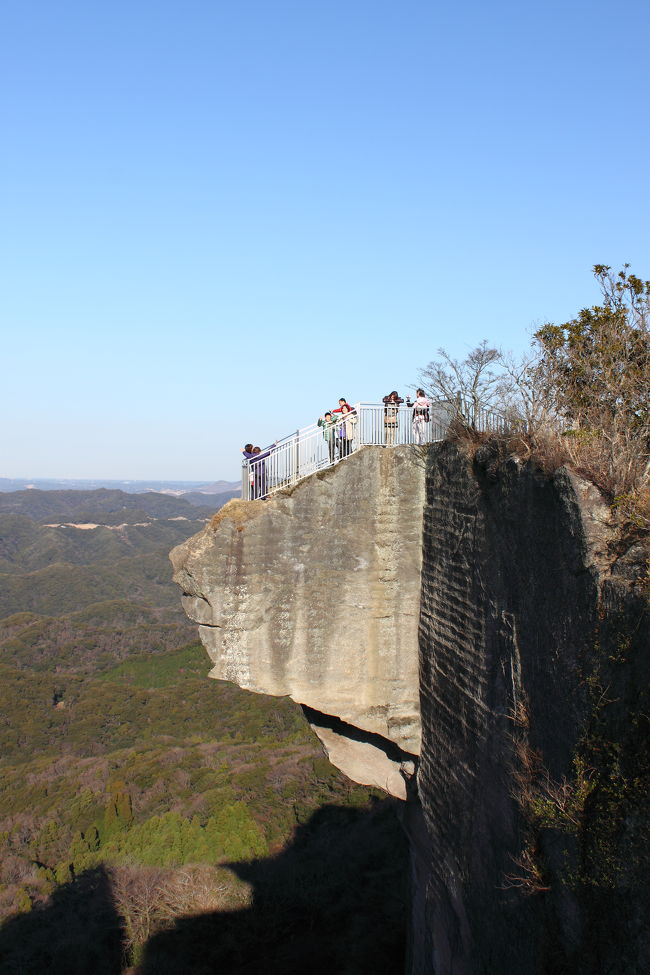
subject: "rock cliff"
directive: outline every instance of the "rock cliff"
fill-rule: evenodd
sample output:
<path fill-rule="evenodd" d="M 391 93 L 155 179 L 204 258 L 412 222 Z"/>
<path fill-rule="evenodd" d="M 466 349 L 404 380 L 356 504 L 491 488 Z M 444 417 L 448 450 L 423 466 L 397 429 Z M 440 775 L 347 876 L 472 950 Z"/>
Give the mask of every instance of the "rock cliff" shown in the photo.
<path fill-rule="evenodd" d="M 416 877 L 412 971 L 422 973 L 629 973 L 649 970 L 644 915 L 647 906 L 648 820 L 644 799 L 648 793 L 648 600 L 640 584 L 645 548 L 621 544 L 599 491 L 562 468 L 551 477 L 512 458 L 501 461 L 497 447 L 484 446 L 471 463 L 449 444 L 430 451 L 423 525 L 423 567 L 420 635 L 422 748 L 417 781 L 424 823 L 410 806 Z"/>
<path fill-rule="evenodd" d="M 357 781 L 376 784 L 405 797 L 404 820 L 413 850 L 413 915 L 409 971 L 418 975 L 639 972 L 650 969 L 644 919 L 648 901 L 648 713 L 648 599 L 640 580 L 647 549 L 618 541 L 609 510 L 594 487 L 563 469 L 549 476 L 486 445 L 471 460 L 450 443 L 426 448 L 364 448 L 347 461 L 266 502 L 230 502 L 203 532 L 174 550 L 171 556 L 187 613 L 194 619 L 215 666 L 211 674 L 263 693 L 288 694 L 304 705 L 332 760 Z M 409 760 L 420 754 L 417 778 L 411 778 Z"/>
<path fill-rule="evenodd" d="M 200 636 L 214 664 L 211 676 L 235 682 L 246 689 L 274 695 L 288 695 L 311 710 L 308 715 L 333 761 L 358 782 L 377 785 L 403 797 L 405 784 L 400 772 L 420 750 L 420 731 L 417 637 L 420 603 L 424 461 L 421 453 L 406 446 L 388 450 L 366 447 L 335 468 L 331 468 L 264 502 L 230 501 L 205 530 L 172 551 L 171 557 L 187 614 L 199 624 Z"/>

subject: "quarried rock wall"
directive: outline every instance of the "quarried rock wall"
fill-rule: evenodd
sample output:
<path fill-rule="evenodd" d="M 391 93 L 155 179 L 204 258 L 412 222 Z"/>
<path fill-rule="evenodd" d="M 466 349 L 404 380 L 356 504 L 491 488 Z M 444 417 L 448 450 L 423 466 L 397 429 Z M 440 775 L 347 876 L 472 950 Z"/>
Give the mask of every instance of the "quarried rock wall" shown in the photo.
<path fill-rule="evenodd" d="M 610 702 L 596 690 L 612 651 L 603 645 L 604 593 L 611 585 L 611 513 L 594 487 L 561 469 L 551 477 L 513 459 L 500 462 L 487 445 L 471 461 L 448 443 L 431 449 L 424 519 L 424 546 L 420 637 L 423 738 L 418 783 L 426 842 L 414 806 L 412 812 L 416 873 L 412 971 L 422 974 L 515 975 L 641 971 L 638 928 L 614 914 L 621 897 L 614 874 L 601 876 L 586 856 L 587 845 L 601 842 L 590 813 L 597 791 L 583 801 L 596 770 L 577 764 L 596 723 L 608 721 Z M 629 714 L 629 686 L 617 706 Z M 638 634 L 639 608 L 632 613 L 638 640 L 648 639 Z M 617 754 L 626 749 L 621 737 Z"/>

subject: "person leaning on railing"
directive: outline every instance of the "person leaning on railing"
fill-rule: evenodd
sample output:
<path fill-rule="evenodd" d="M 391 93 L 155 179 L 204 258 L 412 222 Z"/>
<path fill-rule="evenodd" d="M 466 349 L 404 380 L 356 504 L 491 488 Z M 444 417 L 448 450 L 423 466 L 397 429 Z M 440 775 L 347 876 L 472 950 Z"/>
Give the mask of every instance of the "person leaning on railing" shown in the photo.
<path fill-rule="evenodd" d="M 241 450 L 244 458 L 247 462 L 248 494 L 244 496 L 250 498 L 254 496 L 254 475 L 249 462 L 256 456 L 253 452 L 253 443 L 247 443 Z"/>
<path fill-rule="evenodd" d="M 345 406 L 350 412 L 354 412 L 353 408 L 347 401 L 345 397 L 339 398 L 339 406 L 332 411 L 334 414 L 342 412 Z"/>
<path fill-rule="evenodd" d="M 384 423 L 385 429 L 386 445 L 394 445 L 396 441 L 396 436 L 398 423 L 399 407 L 404 401 L 394 389 L 391 393 L 383 397 L 384 409 Z"/>
<path fill-rule="evenodd" d="M 251 492 L 251 499 L 264 499 L 267 494 L 267 482 L 265 464 L 265 459 L 270 456 L 273 449 L 277 444 L 277 440 L 263 451 L 259 446 L 254 446 L 251 444 L 246 444 L 242 451 L 244 458 L 248 461 Z"/>
<path fill-rule="evenodd" d="M 267 481 L 265 460 L 271 453 L 275 443 L 263 451 L 259 446 L 253 447 L 254 459 L 254 477 L 255 499 L 265 499 L 267 495 Z"/>

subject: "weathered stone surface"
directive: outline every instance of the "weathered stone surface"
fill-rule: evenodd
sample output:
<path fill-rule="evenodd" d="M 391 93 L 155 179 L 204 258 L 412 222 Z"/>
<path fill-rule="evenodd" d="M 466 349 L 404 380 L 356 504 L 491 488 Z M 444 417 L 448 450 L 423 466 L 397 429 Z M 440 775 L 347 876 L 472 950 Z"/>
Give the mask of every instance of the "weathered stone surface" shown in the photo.
<path fill-rule="evenodd" d="M 378 787 L 395 797 L 403 800 L 407 798 L 406 777 L 414 773 L 415 767 L 413 762 L 403 763 L 390 759 L 385 753 L 370 742 L 361 742 L 331 729 L 311 724 L 320 739 L 332 764 L 341 770 L 351 779 L 359 784 Z"/>
<path fill-rule="evenodd" d="M 612 838 L 606 798 L 599 813 L 596 796 L 577 827 L 557 816 L 557 828 L 542 828 L 531 819 L 525 791 L 529 783 L 575 783 L 574 759 L 588 736 L 598 734 L 615 749 L 616 790 L 626 774 L 630 782 L 643 766 L 634 753 L 648 741 L 641 722 L 648 685 L 647 605 L 612 569 L 613 518 L 597 489 L 561 468 L 551 477 L 512 458 L 492 464 L 481 453 L 473 463 L 448 444 L 431 449 L 424 520 L 422 598 L 420 637 L 423 736 L 418 782 L 426 839 L 415 806 L 410 811 L 414 853 L 413 972 L 429 975 L 482 972 L 503 975 L 648 971 L 648 954 L 641 903 L 647 903 L 647 820 L 637 807 L 618 836 Z M 537 876 L 521 856 L 526 848 L 541 873 Z M 584 886 L 576 879 L 582 869 L 590 876 Z M 627 560 L 642 558 L 632 549 Z M 529 762 L 541 772 L 528 774 Z"/>
<path fill-rule="evenodd" d="M 424 464 L 418 449 L 365 447 L 338 466 L 306 479 L 290 491 L 263 502 L 230 501 L 217 515 L 210 526 L 171 552 L 175 581 L 182 587 L 184 609 L 200 626 L 200 636 L 214 664 L 211 675 L 261 693 L 283 695 L 395 742 L 408 753 L 419 753 L 420 739 L 417 635 L 420 593 L 422 507 L 424 498 Z"/>

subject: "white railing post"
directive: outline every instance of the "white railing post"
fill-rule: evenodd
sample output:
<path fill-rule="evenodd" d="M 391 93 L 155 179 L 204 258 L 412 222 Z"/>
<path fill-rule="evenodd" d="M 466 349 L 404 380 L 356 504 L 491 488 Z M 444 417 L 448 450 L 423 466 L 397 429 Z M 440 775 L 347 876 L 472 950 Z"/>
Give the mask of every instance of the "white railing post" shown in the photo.
<path fill-rule="evenodd" d="M 294 448 L 294 462 L 293 467 L 294 471 L 293 478 L 293 484 L 300 478 L 300 458 L 299 451 L 300 431 L 299 429 L 295 431 Z"/>

